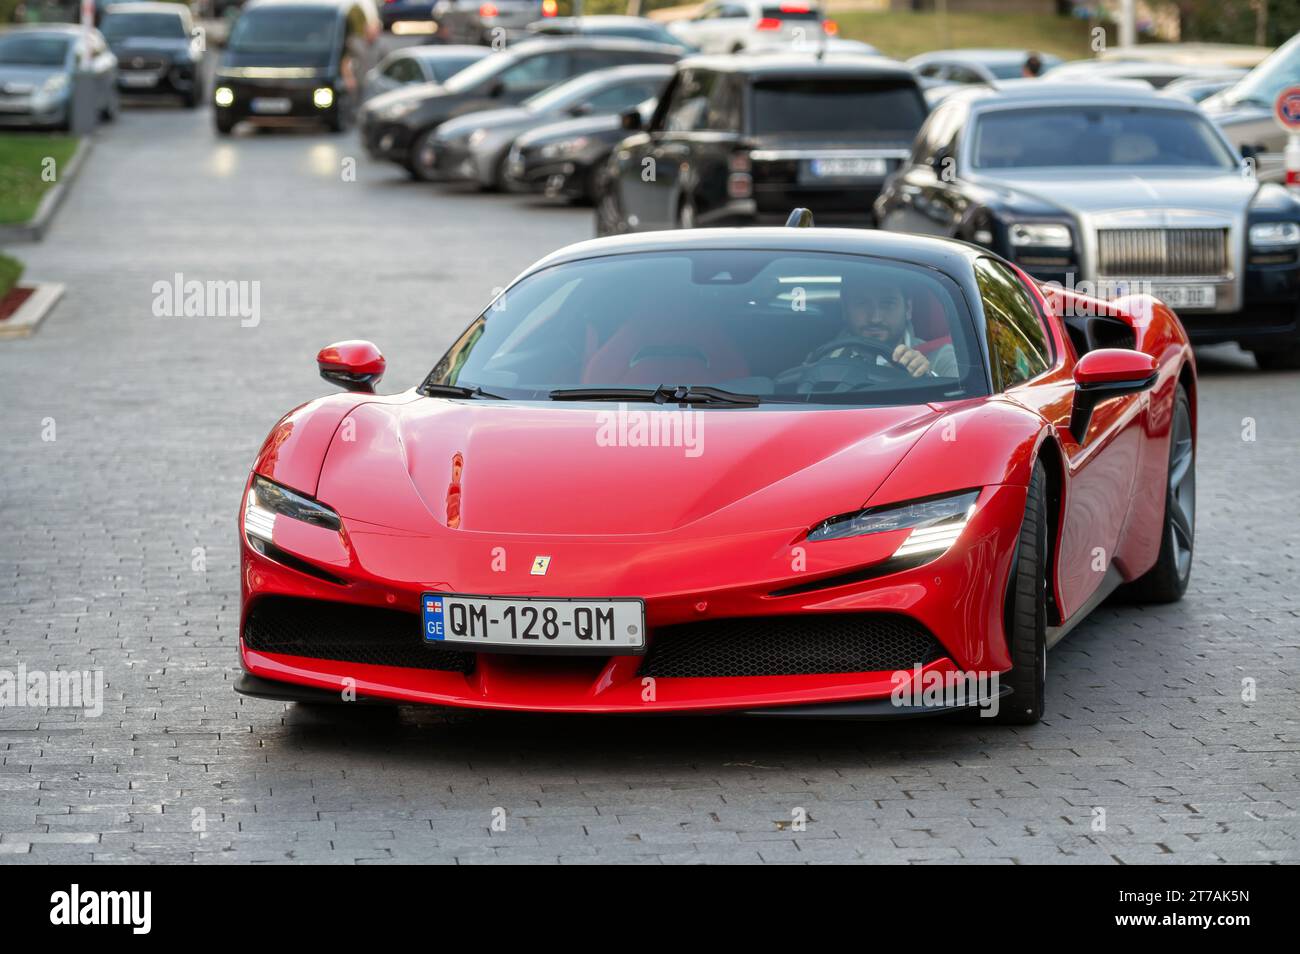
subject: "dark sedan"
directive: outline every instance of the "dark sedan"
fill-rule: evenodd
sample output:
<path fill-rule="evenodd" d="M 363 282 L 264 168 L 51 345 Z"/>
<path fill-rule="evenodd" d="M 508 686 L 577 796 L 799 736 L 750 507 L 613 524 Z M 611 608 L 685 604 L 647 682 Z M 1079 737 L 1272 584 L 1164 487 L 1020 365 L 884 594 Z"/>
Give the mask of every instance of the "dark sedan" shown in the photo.
<path fill-rule="evenodd" d="M 186 107 L 195 108 L 202 99 L 202 48 L 192 35 L 192 24 L 189 9 L 174 3 L 118 3 L 109 7 L 102 20 L 101 31 L 118 60 L 118 87 L 123 92 L 134 94 L 159 94 L 179 97 Z"/>
<path fill-rule="evenodd" d="M 674 47 L 623 39 L 557 38 L 528 41 L 489 56 L 456 74 L 444 84 L 418 84 L 377 96 L 365 104 L 359 119 L 362 138 L 369 155 L 404 166 L 414 177 L 431 181 L 439 179 L 433 142 L 439 126 L 449 119 L 472 112 L 516 105 L 533 95 L 576 76 L 611 67 L 641 63 L 673 63 L 681 53 Z"/>
<path fill-rule="evenodd" d="M 601 115 L 561 121 L 542 126 L 521 135 L 514 142 L 505 164 L 506 187 L 514 191 L 543 193 L 550 197 L 560 197 L 583 202 L 594 202 L 596 197 L 596 178 L 615 147 L 626 135 L 621 116 Z M 656 97 L 637 106 L 643 124 L 648 124 L 657 104 Z"/>
<path fill-rule="evenodd" d="M 1193 104 L 1134 86 L 1065 84 L 1043 79 L 1009 82 L 999 91 L 973 89 L 955 94 L 936 109 L 920 133 L 909 161 L 890 181 L 877 203 L 878 220 L 885 229 L 961 238 L 985 246 L 1014 261 L 1036 279 L 1109 299 L 1144 290 L 1176 309 L 1194 342 L 1238 341 L 1266 368 L 1300 368 L 1300 329 L 1296 320 L 1300 293 L 1300 200 L 1275 183 L 1261 183 L 1242 169 L 1242 160 L 1221 131 Z"/>
<path fill-rule="evenodd" d="M 598 234 L 705 225 L 782 223 L 794 205 L 812 209 L 820 222 L 871 226 L 873 204 L 885 179 L 908 156 L 910 145 L 928 109 L 914 76 L 903 65 L 889 60 L 854 55 L 822 60 L 796 55 L 696 57 L 681 61 L 647 129 L 633 132 L 614 152 L 602 176 L 596 221 Z M 631 130 L 639 126 L 639 114 L 624 114 Z"/>
<path fill-rule="evenodd" d="M 448 121 L 440 127 L 433 143 L 436 169 L 449 180 L 471 181 L 486 189 L 495 189 L 504 186 L 504 168 L 510 148 L 516 137 L 529 130 L 566 118 L 597 116 L 615 116 L 658 94 L 674 71 L 669 64 L 644 64 L 602 70 L 580 76 L 535 95 L 518 107 L 477 112 Z"/>

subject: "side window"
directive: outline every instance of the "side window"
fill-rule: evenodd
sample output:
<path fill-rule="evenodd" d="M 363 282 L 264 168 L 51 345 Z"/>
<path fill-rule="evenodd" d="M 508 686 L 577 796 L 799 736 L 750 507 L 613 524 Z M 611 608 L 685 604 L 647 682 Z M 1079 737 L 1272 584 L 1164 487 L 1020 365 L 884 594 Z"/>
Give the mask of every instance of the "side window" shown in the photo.
<path fill-rule="evenodd" d="M 667 132 L 686 132 L 701 129 L 706 119 L 709 94 L 715 80 L 715 74 L 700 70 L 683 71 L 680 76 L 670 108 L 666 115 L 664 125 Z"/>
<path fill-rule="evenodd" d="M 949 73 L 949 81 L 954 83 L 965 84 L 979 84 L 983 83 L 983 79 L 980 74 L 969 68 L 960 66 L 954 66 Z"/>
<path fill-rule="evenodd" d="M 1046 370 L 1051 360 L 1048 339 L 1034 303 L 1016 275 L 1005 266 L 991 259 L 982 258 L 976 263 L 975 270 L 984 312 L 995 388 L 1003 390 L 1032 379 Z"/>
<path fill-rule="evenodd" d="M 499 79 L 507 92 L 540 91 L 568 77 L 568 69 L 569 57 L 567 53 L 543 53 L 528 58 L 504 71 Z"/>
<path fill-rule="evenodd" d="M 711 130 L 727 132 L 740 132 L 740 88 L 734 77 L 722 75 L 716 77 L 708 100 L 704 128 Z"/>
<path fill-rule="evenodd" d="M 924 122 L 913 145 L 912 163 L 918 165 L 931 166 L 943 143 L 946 131 L 951 126 L 952 106 L 939 106 Z"/>
<path fill-rule="evenodd" d="M 933 79 L 938 79 L 943 69 L 942 63 L 931 63 L 923 66 L 917 71 L 918 76 L 922 78 Z"/>
<path fill-rule="evenodd" d="M 622 112 L 636 106 L 644 100 L 653 96 L 658 92 L 658 83 L 654 81 L 638 81 L 616 85 L 601 91 L 588 100 L 587 104 L 594 113 Z"/>

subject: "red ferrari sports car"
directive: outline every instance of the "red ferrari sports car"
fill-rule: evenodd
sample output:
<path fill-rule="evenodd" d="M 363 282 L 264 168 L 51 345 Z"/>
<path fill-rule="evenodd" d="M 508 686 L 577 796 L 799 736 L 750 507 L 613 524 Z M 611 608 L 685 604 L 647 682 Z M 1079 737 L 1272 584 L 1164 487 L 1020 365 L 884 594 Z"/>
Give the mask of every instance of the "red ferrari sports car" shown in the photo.
<path fill-rule="evenodd" d="M 682 231 L 598 239 L 559 250 L 532 266 L 470 324 L 418 387 L 388 396 L 374 393 L 386 362 L 370 342 L 339 342 L 317 355 L 321 376 L 347 390 L 290 411 L 267 437 L 247 483 L 241 517 L 241 693 L 278 699 L 414 703 L 501 710 L 579 713 L 733 712 L 866 718 L 936 713 L 974 704 L 1006 723 L 1032 723 L 1043 715 L 1047 650 L 1117 587 L 1144 601 L 1178 600 L 1189 581 L 1193 544 L 1196 376 L 1192 352 L 1177 316 L 1153 297 L 1133 296 L 1109 303 L 1042 288 L 1010 262 L 963 242 L 869 231 L 787 227 Z M 955 685 L 975 674 L 992 681 L 981 698 L 915 691 Z"/>

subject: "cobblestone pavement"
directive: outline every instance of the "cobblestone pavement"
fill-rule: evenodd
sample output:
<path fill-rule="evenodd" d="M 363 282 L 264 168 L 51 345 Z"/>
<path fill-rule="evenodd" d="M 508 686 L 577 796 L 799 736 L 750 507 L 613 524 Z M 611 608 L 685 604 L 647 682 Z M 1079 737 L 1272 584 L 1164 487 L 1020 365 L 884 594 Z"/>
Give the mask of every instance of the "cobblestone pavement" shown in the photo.
<path fill-rule="evenodd" d="M 1300 375 L 1262 374 L 1234 347 L 1203 353 L 1199 545 L 1191 591 L 1181 604 L 1159 608 L 1103 607 L 1050 657 L 1048 718 L 1030 730 L 946 724 L 787 723 L 730 719 L 607 720 L 445 715 L 409 708 L 392 718 L 349 710 L 323 716 L 234 694 L 237 634 L 236 511 L 243 480 L 261 438 L 284 409 L 329 390 L 316 376 L 315 350 L 340 337 L 374 338 L 390 357 L 389 387 L 409 387 L 492 292 L 540 254 L 590 233 L 590 213 L 505 197 L 458 194 L 415 185 L 360 155 L 354 138 L 282 132 L 215 141 L 206 114 L 159 108 L 128 111 L 101 139 L 45 243 L 20 249 L 32 277 L 68 283 L 67 295 L 32 339 L 0 342 L 0 523 L 0 669 L 104 669 L 104 713 L 19 707 L 0 711 L 0 862 L 389 862 L 1272 862 L 1300 860 L 1300 599 L 1297 588 Z M 261 320 L 154 318 L 154 282 L 196 279 L 261 281 Z M 341 177 L 348 157 L 356 158 L 357 182 Z"/>

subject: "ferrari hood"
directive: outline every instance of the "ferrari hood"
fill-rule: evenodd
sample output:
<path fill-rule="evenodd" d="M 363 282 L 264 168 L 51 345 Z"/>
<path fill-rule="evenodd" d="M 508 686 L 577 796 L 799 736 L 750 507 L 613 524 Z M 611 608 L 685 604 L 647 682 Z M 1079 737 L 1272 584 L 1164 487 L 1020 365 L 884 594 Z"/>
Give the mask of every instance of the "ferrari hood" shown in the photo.
<path fill-rule="evenodd" d="M 403 405 L 366 404 L 354 410 L 337 432 L 323 462 L 317 497 L 346 518 L 415 533 L 445 529 L 477 533 L 611 536 L 664 533 L 690 527 L 699 535 L 809 526 L 826 517 L 861 507 L 939 414 L 930 407 L 812 410 L 704 408 L 695 410 L 632 403 L 567 405 L 426 399 Z"/>

